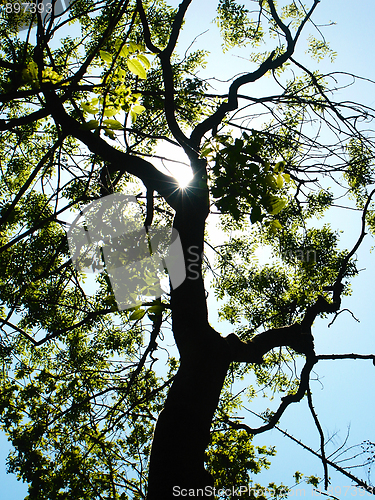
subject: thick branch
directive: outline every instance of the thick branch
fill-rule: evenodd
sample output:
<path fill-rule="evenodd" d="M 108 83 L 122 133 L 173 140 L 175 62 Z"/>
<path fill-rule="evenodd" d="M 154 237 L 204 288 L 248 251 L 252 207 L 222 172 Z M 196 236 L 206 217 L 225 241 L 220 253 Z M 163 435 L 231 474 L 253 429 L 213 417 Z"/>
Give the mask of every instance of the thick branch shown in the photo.
<path fill-rule="evenodd" d="M 41 109 L 39 110 L 19 118 L 13 118 L 8 121 L 4 120 L 0 120 L 0 131 L 10 130 L 16 127 L 26 125 L 32 123 L 48 116 L 49 112 L 45 109 Z"/>
<path fill-rule="evenodd" d="M 67 113 L 58 98 L 54 93 L 47 91 L 45 94 L 47 102 L 51 110 L 51 114 L 57 123 L 59 123 L 65 133 L 75 137 L 87 146 L 91 152 L 97 154 L 104 160 L 110 164 L 108 168 L 109 174 L 117 171 L 134 175 L 143 181 L 146 187 L 156 189 L 166 200 L 173 208 L 177 193 L 178 184 L 175 179 L 162 173 L 158 170 L 149 162 L 139 157 L 130 155 L 119 150 L 113 147 L 97 134 L 83 129 L 81 124 Z"/>
<path fill-rule="evenodd" d="M 232 360 L 237 362 L 262 363 L 264 355 L 275 347 L 287 346 L 293 348 L 295 351 L 308 356 L 314 354 L 313 338 L 310 332 L 303 329 L 300 324 L 296 323 L 282 328 L 268 330 L 257 335 L 247 343 L 242 341 L 234 334 L 230 334 L 226 339 L 231 349 Z"/>

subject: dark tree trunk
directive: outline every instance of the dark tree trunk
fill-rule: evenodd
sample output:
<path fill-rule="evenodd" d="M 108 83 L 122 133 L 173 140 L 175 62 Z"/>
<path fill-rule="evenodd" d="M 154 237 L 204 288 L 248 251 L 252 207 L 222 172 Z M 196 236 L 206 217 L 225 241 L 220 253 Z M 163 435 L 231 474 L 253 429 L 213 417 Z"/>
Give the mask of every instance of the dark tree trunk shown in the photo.
<path fill-rule="evenodd" d="M 159 416 L 155 429 L 150 462 L 148 493 L 147 500 L 165 500 L 176 498 L 181 489 L 204 488 L 213 485 L 212 477 L 204 468 L 205 450 L 209 442 L 211 422 L 219 400 L 220 394 L 230 361 L 228 343 L 208 323 L 205 293 L 201 270 L 205 222 L 208 212 L 207 191 L 199 187 L 199 179 L 195 179 L 195 186 L 183 193 L 177 205 L 174 227 L 178 230 L 184 251 L 187 277 L 183 284 L 172 292 L 171 300 L 174 337 L 180 354 L 180 367 L 169 393 L 163 410 Z"/>
<path fill-rule="evenodd" d="M 189 355 L 182 355 L 180 368 L 169 394 L 163 410 L 159 416 L 155 431 L 150 464 L 148 500 L 168 500 L 177 497 L 172 494 L 184 488 L 203 488 L 213 485 L 212 478 L 204 469 L 204 453 L 209 442 L 211 422 L 218 403 L 221 390 L 229 364 L 228 353 L 223 339 L 213 332 L 215 336 L 209 341 L 197 343 L 193 348 Z M 201 331 L 202 337 L 208 338 L 208 332 Z"/>

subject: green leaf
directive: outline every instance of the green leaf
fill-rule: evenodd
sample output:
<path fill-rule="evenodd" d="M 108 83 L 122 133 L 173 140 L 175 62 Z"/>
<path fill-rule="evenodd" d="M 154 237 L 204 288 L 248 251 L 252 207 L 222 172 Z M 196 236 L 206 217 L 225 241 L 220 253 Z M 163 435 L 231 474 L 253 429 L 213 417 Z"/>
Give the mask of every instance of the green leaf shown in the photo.
<path fill-rule="evenodd" d="M 307 484 L 311 484 L 316 488 L 317 488 L 320 481 L 320 478 L 312 475 L 313 476 L 306 477 L 306 482 Z"/>
<path fill-rule="evenodd" d="M 38 67 L 36 63 L 32 62 L 27 65 L 27 68 L 22 70 L 22 80 L 27 83 L 37 79 L 38 77 Z"/>
<path fill-rule="evenodd" d="M 283 172 L 285 166 L 285 162 L 283 161 L 279 161 L 281 162 L 277 162 L 274 168 L 274 172 L 276 173 L 279 172 Z"/>
<path fill-rule="evenodd" d="M 108 119 L 103 121 L 103 125 L 108 128 L 111 129 L 115 130 L 119 130 L 123 129 L 123 125 L 117 120 L 113 119 Z"/>
<path fill-rule="evenodd" d="M 133 107 L 131 108 L 134 113 L 138 115 L 139 114 L 140 114 L 144 111 L 145 111 L 146 108 L 142 105 L 133 105 L 135 106 L 131 106 Z"/>
<path fill-rule="evenodd" d="M 280 229 L 282 229 L 282 227 L 281 223 L 277 220 L 272 220 L 270 224 L 270 229 L 273 234 L 274 234 Z"/>
<path fill-rule="evenodd" d="M 139 310 L 135 310 L 130 316 L 129 319 L 132 320 L 138 320 L 143 318 L 146 313 L 146 311 L 142 309 L 137 309 Z"/>
<path fill-rule="evenodd" d="M 130 42 L 129 45 L 129 50 L 132 54 L 133 53 L 137 51 L 139 47 L 136 43 L 132 42 Z"/>
<path fill-rule="evenodd" d="M 116 138 L 115 134 L 114 134 L 113 130 L 111 130 L 107 128 L 106 128 L 104 132 L 105 135 L 113 140 L 117 139 Z"/>
<path fill-rule="evenodd" d="M 201 156 L 203 157 L 207 157 L 213 150 L 213 148 L 212 147 L 208 147 L 204 149 L 201 152 Z"/>
<path fill-rule="evenodd" d="M 276 183 L 278 188 L 281 189 L 283 187 L 284 181 L 283 176 L 279 173 L 276 178 Z"/>
<path fill-rule="evenodd" d="M 122 57 L 126 57 L 128 56 L 130 52 L 128 47 L 125 44 L 121 49 L 119 53 L 120 56 Z"/>
<path fill-rule="evenodd" d="M 274 176 L 270 174 L 267 174 L 265 178 L 265 183 L 272 188 L 275 189 L 277 188 L 277 182 Z"/>
<path fill-rule="evenodd" d="M 105 108 L 103 115 L 108 117 L 113 116 L 119 112 L 119 110 L 115 108 L 109 107 Z"/>
<path fill-rule="evenodd" d="M 142 79 L 146 79 L 147 76 L 145 68 L 143 66 L 137 59 L 134 58 L 132 59 L 127 60 L 127 65 L 130 71 L 137 76 Z"/>
<path fill-rule="evenodd" d="M 98 120 L 91 120 L 87 122 L 83 124 L 82 124 L 80 128 L 84 130 L 92 130 L 98 128 L 99 124 Z"/>
<path fill-rule="evenodd" d="M 137 56 L 138 60 L 142 62 L 146 69 L 149 69 L 151 65 L 148 59 L 145 55 L 141 54 L 138 54 Z"/>
<path fill-rule="evenodd" d="M 90 114 L 95 114 L 99 112 L 98 108 L 94 108 L 89 105 L 90 104 L 83 103 L 82 102 L 81 107 L 85 112 L 86 112 Z"/>
<path fill-rule="evenodd" d="M 149 313 L 153 313 L 157 315 L 160 315 L 164 309 L 164 307 L 160 305 L 156 305 L 149 307 L 147 311 Z"/>
<path fill-rule="evenodd" d="M 106 51 L 100 50 L 100 56 L 102 60 L 110 64 L 112 63 L 112 55 Z"/>
<path fill-rule="evenodd" d="M 275 215 L 279 213 L 286 205 L 287 203 L 285 199 L 275 197 L 271 197 L 270 205 L 268 209 L 268 212 L 273 215 Z"/>

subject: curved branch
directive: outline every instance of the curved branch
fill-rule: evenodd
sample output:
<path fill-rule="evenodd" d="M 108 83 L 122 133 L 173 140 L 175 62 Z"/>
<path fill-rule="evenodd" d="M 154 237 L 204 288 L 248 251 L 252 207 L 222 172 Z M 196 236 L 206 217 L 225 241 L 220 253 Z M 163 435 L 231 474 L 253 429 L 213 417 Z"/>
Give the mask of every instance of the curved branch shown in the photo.
<path fill-rule="evenodd" d="M 27 332 L 15 325 L 5 319 L 1 319 L 2 324 L 7 326 L 13 329 L 19 333 L 25 338 L 31 342 L 34 346 L 38 346 L 38 342 L 30 335 Z"/>
<path fill-rule="evenodd" d="M 179 6 L 179 8 L 172 25 L 172 30 L 167 47 L 162 52 L 170 58 L 171 54 L 175 48 L 178 38 L 181 29 L 185 14 L 192 0 L 183 0 Z"/>
<path fill-rule="evenodd" d="M 355 253 L 358 249 L 362 242 L 366 234 L 365 230 L 366 228 L 366 216 L 368 208 L 372 198 L 375 193 L 375 189 L 373 189 L 369 195 L 363 210 L 362 219 L 362 226 L 360 235 L 356 243 L 352 249 L 349 253 L 345 258 L 339 272 L 338 276 L 334 285 L 334 289 L 340 283 L 345 273 L 348 263 L 350 259 Z"/>
<path fill-rule="evenodd" d="M 359 323 L 360 321 L 359 319 L 354 316 L 353 312 L 348 309 L 349 308 L 345 308 L 335 313 L 335 315 L 331 322 L 328 325 L 328 327 L 332 326 L 332 325 L 340 314 L 344 312 L 349 312 L 354 320 Z"/>
<path fill-rule="evenodd" d="M 318 361 L 315 355 L 307 357 L 305 364 L 301 372 L 301 376 L 299 386 L 296 393 L 288 395 L 282 398 L 282 402 L 276 412 L 268 419 L 266 424 L 257 428 L 252 428 L 241 423 L 241 428 L 254 435 L 264 432 L 273 428 L 276 426 L 280 418 L 288 406 L 292 403 L 299 402 L 304 396 L 309 386 L 309 379 L 312 368 Z"/>
<path fill-rule="evenodd" d="M 248 83 L 252 83 L 264 76 L 268 71 L 276 69 L 281 66 L 291 57 L 294 52 L 295 46 L 302 30 L 314 11 L 320 0 L 315 0 L 313 5 L 301 23 L 293 40 L 289 29 L 281 21 L 275 9 L 273 1 L 269 0 L 269 4 L 271 9 L 271 13 L 275 21 L 284 32 L 287 39 L 287 48 L 284 53 L 274 59 L 275 50 L 270 55 L 259 67 L 256 71 L 244 75 L 234 80 L 229 89 L 227 102 L 221 104 L 215 113 L 195 127 L 190 137 L 193 149 L 197 149 L 204 134 L 211 129 L 215 132 L 217 128 L 227 113 L 238 108 L 238 91 L 241 86 Z"/>
<path fill-rule="evenodd" d="M 226 337 L 226 340 L 229 345 L 231 352 L 231 361 L 253 363 L 263 363 L 263 356 L 275 347 L 290 347 L 299 353 L 308 356 L 315 356 L 314 349 L 313 338 L 309 330 L 306 331 L 298 322 L 282 328 L 268 330 L 261 333 L 252 338 L 249 342 L 244 342 L 239 339 L 236 334 L 231 334 Z"/>
<path fill-rule="evenodd" d="M 162 49 L 160 49 L 154 45 L 151 39 L 151 35 L 148 22 L 144 10 L 142 0 L 137 0 L 137 9 L 140 16 L 146 47 L 152 52 L 158 54 L 160 54 L 161 50 Z"/>
<path fill-rule="evenodd" d="M 177 142 L 183 147 L 186 154 L 191 158 L 196 159 L 197 155 L 191 147 L 188 139 L 182 131 L 177 122 L 175 115 L 175 101 L 174 96 L 175 92 L 174 85 L 173 71 L 171 63 L 171 56 L 176 45 L 186 11 L 192 0 L 184 0 L 180 5 L 172 25 L 172 29 L 167 46 L 162 51 L 154 45 L 151 39 L 151 35 L 146 15 L 143 8 L 142 0 L 137 0 L 137 8 L 140 15 L 144 36 L 147 48 L 158 55 L 160 59 L 162 67 L 164 88 L 165 88 L 165 115 L 169 128 Z"/>

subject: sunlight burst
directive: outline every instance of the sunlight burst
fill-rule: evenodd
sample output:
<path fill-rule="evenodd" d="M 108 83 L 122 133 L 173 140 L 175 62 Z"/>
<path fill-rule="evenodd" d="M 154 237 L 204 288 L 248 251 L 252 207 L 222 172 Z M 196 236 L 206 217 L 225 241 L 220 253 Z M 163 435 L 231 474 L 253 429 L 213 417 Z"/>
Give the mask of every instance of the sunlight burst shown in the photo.
<path fill-rule="evenodd" d="M 193 173 L 189 164 L 189 159 L 181 147 L 175 146 L 169 143 L 164 142 L 157 150 L 152 162 L 159 170 L 175 178 L 178 182 L 180 188 L 182 189 L 186 188 L 193 177 Z"/>

